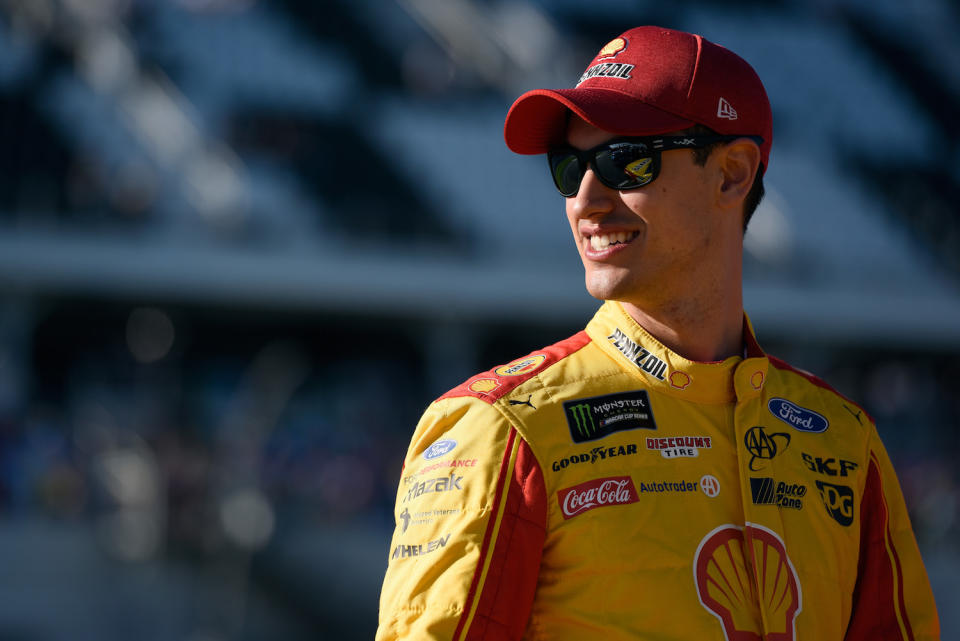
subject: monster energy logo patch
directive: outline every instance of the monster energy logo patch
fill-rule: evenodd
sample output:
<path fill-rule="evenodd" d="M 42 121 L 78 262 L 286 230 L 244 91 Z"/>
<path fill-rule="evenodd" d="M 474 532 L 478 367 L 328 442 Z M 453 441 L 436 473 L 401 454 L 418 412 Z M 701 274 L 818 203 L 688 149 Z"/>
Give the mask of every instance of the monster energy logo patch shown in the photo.
<path fill-rule="evenodd" d="M 608 338 L 622 354 L 644 372 L 658 380 L 664 380 L 667 364 L 662 360 L 645 348 L 637 344 L 618 328 Z"/>
<path fill-rule="evenodd" d="M 647 391 L 643 390 L 634 391 L 567 401 L 563 404 L 572 439 L 577 443 L 601 439 L 615 432 L 637 429 L 657 429 L 649 401 Z"/>

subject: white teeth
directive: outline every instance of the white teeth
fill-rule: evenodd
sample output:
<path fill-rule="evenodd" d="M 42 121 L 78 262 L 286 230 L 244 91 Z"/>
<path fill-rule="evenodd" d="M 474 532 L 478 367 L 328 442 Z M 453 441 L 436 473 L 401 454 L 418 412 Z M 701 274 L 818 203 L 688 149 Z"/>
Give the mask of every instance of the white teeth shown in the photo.
<path fill-rule="evenodd" d="M 590 236 L 589 241 L 592 249 L 596 251 L 600 251 L 608 247 L 613 244 L 622 244 L 631 241 L 637 236 L 639 232 L 616 232 L 618 233 L 605 234 Z"/>

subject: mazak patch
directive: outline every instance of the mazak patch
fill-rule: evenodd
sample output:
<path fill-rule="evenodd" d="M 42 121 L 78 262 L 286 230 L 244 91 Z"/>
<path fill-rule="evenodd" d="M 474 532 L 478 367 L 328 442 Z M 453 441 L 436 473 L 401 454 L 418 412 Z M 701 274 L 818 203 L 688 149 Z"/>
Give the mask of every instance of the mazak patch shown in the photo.
<path fill-rule="evenodd" d="M 637 429 L 657 430 L 646 389 L 567 401 L 563 403 L 565 414 L 573 441 L 578 443 L 601 439 L 616 432 Z"/>

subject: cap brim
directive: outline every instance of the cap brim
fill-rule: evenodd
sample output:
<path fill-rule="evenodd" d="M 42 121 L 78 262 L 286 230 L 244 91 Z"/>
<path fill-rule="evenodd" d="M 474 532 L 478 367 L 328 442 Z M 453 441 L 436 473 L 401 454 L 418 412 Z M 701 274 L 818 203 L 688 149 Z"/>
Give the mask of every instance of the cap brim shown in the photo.
<path fill-rule="evenodd" d="M 572 112 L 593 126 L 617 135 L 639 136 L 663 134 L 693 126 L 694 122 L 649 105 L 635 97 L 613 90 L 596 88 L 554 90 L 540 89 L 529 91 L 519 97 L 510 108 L 504 126 L 504 135 L 507 146 L 513 151 L 520 154 L 536 154 L 545 153 L 552 147 L 564 142 L 568 111 Z"/>

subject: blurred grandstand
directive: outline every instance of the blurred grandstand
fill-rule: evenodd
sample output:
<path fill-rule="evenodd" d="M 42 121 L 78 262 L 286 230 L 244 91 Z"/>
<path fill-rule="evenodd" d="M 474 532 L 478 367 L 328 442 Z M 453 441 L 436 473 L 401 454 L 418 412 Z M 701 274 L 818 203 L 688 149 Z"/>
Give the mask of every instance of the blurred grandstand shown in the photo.
<path fill-rule="evenodd" d="M 815 371 L 874 414 L 899 472 L 940 606 L 945 638 L 960 638 L 960 258 L 960 9 L 951 0 L 827 0 L 647 2 L 548 0 L 1 0 L 0 27 L 0 288 L 0 639 L 98 640 L 370 639 L 393 520 L 392 501 L 407 439 L 425 404 L 472 373 L 509 360 L 579 330 L 597 304 L 583 292 L 581 269 L 542 159 L 513 156 L 502 143 L 502 120 L 513 97 L 528 87 L 569 85 L 606 37 L 645 22 L 695 31 L 742 54 L 758 69 L 773 102 L 776 140 L 767 177 L 768 195 L 747 236 L 746 303 L 766 350 Z"/>

